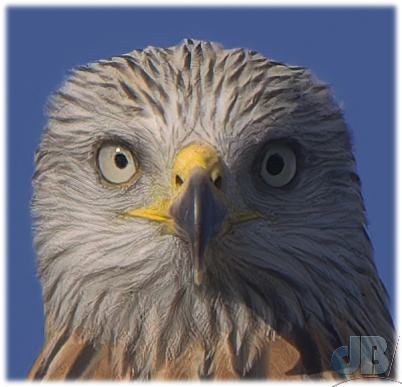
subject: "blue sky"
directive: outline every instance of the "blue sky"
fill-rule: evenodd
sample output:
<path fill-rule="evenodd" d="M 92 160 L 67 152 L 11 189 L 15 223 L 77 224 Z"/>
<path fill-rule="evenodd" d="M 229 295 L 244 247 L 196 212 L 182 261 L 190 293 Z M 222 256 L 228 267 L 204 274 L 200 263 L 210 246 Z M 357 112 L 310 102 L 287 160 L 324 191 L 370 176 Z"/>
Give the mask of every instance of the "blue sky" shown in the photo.
<path fill-rule="evenodd" d="M 149 45 L 167 47 L 178 43 L 185 37 L 216 41 L 227 47 L 246 47 L 260 52 L 269 58 L 310 68 L 318 77 L 331 85 L 336 98 L 344 109 L 346 120 L 354 134 L 354 147 L 369 224 L 369 231 L 374 247 L 378 269 L 393 302 L 395 302 L 394 279 L 394 112 L 394 8 L 264 8 L 86 8 L 9 8 L 7 20 L 8 103 L 7 107 L 8 207 L 8 311 L 7 315 L 8 379 L 23 379 L 43 344 L 43 319 L 40 287 L 35 275 L 35 254 L 33 250 L 29 202 L 32 192 L 33 156 L 45 124 L 43 107 L 49 94 L 61 84 L 68 69 L 86 62 L 123 53 Z"/>

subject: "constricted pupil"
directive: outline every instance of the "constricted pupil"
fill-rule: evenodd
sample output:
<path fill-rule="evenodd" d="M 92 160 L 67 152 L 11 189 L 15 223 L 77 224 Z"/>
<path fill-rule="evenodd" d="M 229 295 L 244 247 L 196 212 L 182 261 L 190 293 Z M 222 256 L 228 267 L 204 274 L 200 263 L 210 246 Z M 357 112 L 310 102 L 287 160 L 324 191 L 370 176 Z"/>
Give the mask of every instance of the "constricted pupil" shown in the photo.
<path fill-rule="evenodd" d="M 281 173 L 284 167 L 284 161 L 282 157 L 276 153 L 269 157 L 267 162 L 266 169 L 269 174 L 275 176 Z"/>
<path fill-rule="evenodd" d="M 118 154 L 116 154 L 115 157 L 114 162 L 115 160 L 115 164 L 119 169 L 123 169 L 127 166 L 128 162 L 127 158 L 124 154 L 120 153 Z"/>

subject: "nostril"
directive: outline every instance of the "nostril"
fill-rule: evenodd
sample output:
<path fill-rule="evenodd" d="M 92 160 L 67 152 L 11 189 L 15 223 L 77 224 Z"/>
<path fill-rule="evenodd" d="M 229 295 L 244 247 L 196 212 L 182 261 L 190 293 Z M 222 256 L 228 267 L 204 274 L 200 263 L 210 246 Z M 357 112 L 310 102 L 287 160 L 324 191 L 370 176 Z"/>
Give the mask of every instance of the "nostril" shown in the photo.
<path fill-rule="evenodd" d="M 213 181 L 214 184 L 217 188 L 221 188 L 222 184 L 222 180 L 221 176 L 219 176 L 214 180 Z"/>
<path fill-rule="evenodd" d="M 183 181 L 179 175 L 176 175 L 175 182 L 176 186 L 179 187 L 183 185 Z"/>

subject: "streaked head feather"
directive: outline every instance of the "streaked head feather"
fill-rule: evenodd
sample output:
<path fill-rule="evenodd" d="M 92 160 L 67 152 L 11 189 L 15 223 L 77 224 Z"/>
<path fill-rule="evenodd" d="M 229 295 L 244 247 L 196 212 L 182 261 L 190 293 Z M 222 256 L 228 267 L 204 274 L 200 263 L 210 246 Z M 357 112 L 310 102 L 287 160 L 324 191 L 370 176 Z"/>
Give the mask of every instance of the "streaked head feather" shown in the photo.
<path fill-rule="evenodd" d="M 48 109 L 49 121 L 37 153 L 32 205 L 35 222 L 35 243 L 46 314 L 48 336 L 69 328 L 71 334 L 77 330 L 97 348 L 107 345 L 123 348 L 131 363 L 131 377 L 147 378 L 162 371 L 162 364 L 178 362 L 189 348 L 197 347 L 191 371 L 205 377 L 224 361 L 230 361 L 233 377 L 250 371 L 275 331 L 298 348 L 310 346 L 311 351 L 320 350 L 324 354 L 315 371 L 328 368 L 332 350 L 346 344 L 350 335 L 380 335 L 392 342 L 386 294 L 373 262 L 371 246 L 366 234 L 364 211 L 350 143 L 350 135 L 342 116 L 327 87 L 303 68 L 286 66 L 245 49 L 228 50 L 214 43 L 186 40 L 182 44 L 166 49 L 152 47 L 75 68 L 62 87 L 52 96 Z M 218 151 L 229 174 L 226 189 L 228 199 L 239 207 L 257 210 L 265 216 L 261 219 L 236 225 L 214 242 L 210 252 L 205 282 L 198 288 L 192 281 L 188 247 L 178 237 L 164 234 L 160 226 L 138 219 L 121 219 L 116 215 L 131 207 L 149 205 L 151 198 L 169 190 L 171 165 L 178 150 L 193 141 L 207 142 Z M 298 143 L 302 157 L 303 173 L 299 174 L 291 190 L 266 190 L 251 172 L 254 159 L 266 142 L 284 138 Z M 103 183 L 96 168 L 97 149 L 103 140 L 117 138 L 131 145 L 141 164 L 141 176 L 136 184 L 120 189 L 112 189 Z M 305 371 L 309 362 L 302 358 Z"/>

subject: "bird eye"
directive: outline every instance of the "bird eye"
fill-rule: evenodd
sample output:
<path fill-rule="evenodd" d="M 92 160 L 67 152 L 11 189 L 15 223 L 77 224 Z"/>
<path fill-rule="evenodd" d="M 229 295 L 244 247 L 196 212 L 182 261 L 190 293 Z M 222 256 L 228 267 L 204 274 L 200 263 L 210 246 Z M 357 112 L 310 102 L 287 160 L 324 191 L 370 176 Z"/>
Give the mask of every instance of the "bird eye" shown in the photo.
<path fill-rule="evenodd" d="M 128 182 L 133 177 L 137 171 L 136 164 L 132 152 L 125 146 L 118 143 L 105 143 L 100 149 L 98 155 L 98 166 L 103 177 L 109 182 L 115 184 L 120 184 Z"/>
<path fill-rule="evenodd" d="M 287 145 L 281 144 L 271 144 L 265 154 L 261 167 L 260 175 L 267 184 L 273 187 L 282 187 L 291 181 L 295 174 L 296 170 L 296 157 L 294 152 Z"/>

